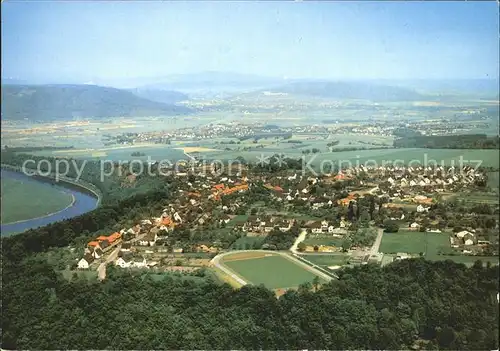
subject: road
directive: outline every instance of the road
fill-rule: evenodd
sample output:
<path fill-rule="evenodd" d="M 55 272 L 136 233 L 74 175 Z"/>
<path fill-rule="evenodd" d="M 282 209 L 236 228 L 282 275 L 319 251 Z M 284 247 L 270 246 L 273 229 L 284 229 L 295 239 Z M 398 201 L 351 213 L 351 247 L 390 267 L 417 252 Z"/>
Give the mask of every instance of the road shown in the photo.
<path fill-rule="evenodd" d="M 115 261 L 120 250 L 120 247 L 116 247 L 106 259 L 103 263 L 100 264 L 97 270 L 98 274 L 98 278 L 101 280 L 104 280 L 106 276 L 106 266 L 107 264 Z"/>
<path fill-rule="evenodd" d="M 98 266 L 97 270 L 98 274 L 98 278 L 101 280 L 104 280 L 106 276 L 106 266 L 107 264 L 115 261 L 120 250 L 121 246 L 121 244 L 120 244 L 109 254 L 105 261 Z M 137 241 L 138 241 L 144 237 L 145 237 L 147 233 L 142 233 L 144 234 L 139 235 L 133 239 L 126 242 L 133 243 Z"/>
<path fill-rule="evenodd" d="M 243 286 L 249 283 L 247 282 L 235 273 L 223 265 L 220 261 L 224 256 L 241 252 L 264 252 L 270 254 L 277 254 L 291 261 L 307 270 L 316 275 L 326 280 L 327 281 L 331 281 L 333 278 L 330 276 L 315 268 L 284 252 L 264 250 L 240 250 L 236 251 L 231 251 L 219 254 L 211 260 L 211 264 L 218 268 L 228 275 L 236 281 Z"/>
<path fill-rule="evenodd" d="M 379 249 L 381 242 L 383 236 L 384 230 L 380 228 L 377 229 L 378 232 L 375 241 L 370 250 L 370 255 L 376 255 L 379 251 Z"/>
<path fill-rule="evenodd" d="M 298 254 L 297 248 L 298 250 L 298 244 L 305 240 L 305 239 L 307 235 L 307 231 L 305 230 L 303 231 L 302 231 L 296 239 L 294 243 L 290 249 L 291 252 L 295 254 Z"/>

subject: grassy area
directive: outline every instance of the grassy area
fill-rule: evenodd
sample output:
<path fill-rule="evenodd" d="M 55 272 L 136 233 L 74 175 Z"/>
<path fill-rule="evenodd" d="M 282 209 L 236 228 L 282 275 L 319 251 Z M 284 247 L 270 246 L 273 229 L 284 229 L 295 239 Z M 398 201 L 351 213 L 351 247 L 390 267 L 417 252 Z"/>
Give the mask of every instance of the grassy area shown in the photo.
<path fill-rule="evenodd" d="M 72 203 L 73 199 L 72 195 L 64 191 L 54 187 L 48 183 L 43 183 L 30 179 L 19 179 L 6 176 L 2 172 L 1 187 L 1 199 L 2 203 L 1 210 L 1 223 L 8 223 L 25 220 L 48 215 L 55 212 L 61 211 Z"/>
<path fill-rule="evenodd" d="M 256 249 L 261 247 L 265 237 L 262 236 L 254 237 L 245 236 L 238 239 L 231 245 L 230 249 L 237 250 L 241 250 Z"/>
<path fill-rule="evenodd" d="M 307 260 L 316 265 L 325 267 L 339 265 L 344 265 L 348 262 L 349 256 L 345 254 L 316 254 L 314 255 L 303 255 L 302 257 Z"/>
<path fill-rule="evenodd" d="M 97 279 L 97 271 L 95 270 L 70 270 L 66 269 L 61 271 L 61 272 L 63 276 L 66 280 L 70 280 L 72 279 L 74 274 L 76 274 L 79 278 L 83 278 L 88 280 L 92 280 Z"/>
<path fill-rule="evenodd" d="M 492 172 L 488 173 L 488 181 L 487 185 L 490 187 L 498 194 L 500 182 L 500 172 Z"/>
<path fill-rule="evenodd" d="M 168 145 L 144 144 L 146 145 L 122 146 L 114 146 L 98 148 L 77 149 L 49 151 L 41 151 L 33 152 L 33 154 L 40 156 L 65 157 L 69 157 L 79 159 L 102 159 L 119 161 L 120 160 L 126 161 L 136 159 L 147 161 L 149 156 L 152 160 L 158 161 L 163 160 L 168 160 L 172 162 L 183 159 L 187 159 L 182 150 L 176 149 L 172 146 Z M 132 156 L 132 152 L 140 152 L 145 154 L 145 156 Z"/>
<path fill-rule="evenodd" d="M 380 247 L 380 251 L 387 254 L 393 254 L 399 252 L 404 252 L 412 254 L 418 254 L 421 252 L 426 252 L 425 258 L 432 261 L 445 260 L 449 259 L 456 262 L 471 265 L 478 260 L 498 264 L 499 258 L 495 257 L 468 256 L 459 253 L 452 255 L 453 250 L 450 246 L 449 237 L 448 233 L 428 233 L 401 231 L 397 233 L 385 233 Z"/>
<path fill-rule="evenodd" d="M 271 289 L 296 287 L 302 283 L 307 282 L 312 282 L 316 275 L 290 260 L 279 255 L 275 254 L 268 254 L 268 256 L 230 261 L 224 260 L 223 264 L 235 272 L 248 282 L 257 285 L 262 284 Z"/>
<path fill-rule="evenodd" d="M 418 254 L 425 251 L 429 257 L 437 256 L 437 252 L 440 250 L 444 252 L 451 252 L 448 233 L 428 233 L 408 231 L 400 231 L 396 233 L 384 233 L 379 251 L 385 253 L 393 254 L 392 253 L 404 252 L 412 254 Z"/>
<path fill-rule="evenodd" d="M 309 236 L 302 242 L 305 244 L 309 246 L 321 245 L 332 246 L 341 247 L 342 245 L 343 239 L 341 238 L 334 238 L 330 236 L 331 237 L 324 237 L 318 236 L 320 237 L 313 237 Z"/>
<path fill-rule="evenodd" d="M 499 204 L 498 203 L 498 195 L 487 193 L 477 192 L 474 192 L 470 193 L 462 193 L 456 194 L 456 198 L 467 202 L 474 203 Z"/>
<path fill-rule="evenodd" d="M 242 222 L 244 221 L 245 223 L 248 219 L 249 215 L 245 214 L 246 215 L 238 215 L 232 219 L 228 222 L 226 227 L 230 228 L 234 227 L 236 223 Z"/>

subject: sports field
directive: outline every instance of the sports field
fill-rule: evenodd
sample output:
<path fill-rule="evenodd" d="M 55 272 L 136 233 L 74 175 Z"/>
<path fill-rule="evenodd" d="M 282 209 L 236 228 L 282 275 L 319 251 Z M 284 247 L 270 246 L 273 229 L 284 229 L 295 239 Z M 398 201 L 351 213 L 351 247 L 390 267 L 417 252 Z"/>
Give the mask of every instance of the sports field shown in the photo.
<path fill-rule="evenodd" d="M 401 230 L 396 233 L 384 233 L 379 251 L 385 253 L 391 254 L 392 253 L 404 252 L 414 254 L 418 254 L 421 252 L 426 252 L 430 255 L 436 254 L 440 250 L 444 252 L 451 252 L 449 237 L 449 233 L 427 233 L 415 231 L 407 231 Z"/>
<path fill-rule="evenodd" d="M 316 275 L 291 259 L 289 259 L 275 253 L 257 252 L 250 252 L 246 253 L 236 253 L 223 258 L 222 264 L 251 284 L 258 285 L 262 284 L 268 288 L 272 289 L 283 288 L 293 288 L 305 282 L 312 282 Z M 320 283 L 326 282 L 320 278 Z"/>
<path fill-rule="evenodd" d="M 16 222 L 44 216 L 63 210 L 73 202 L 73 198 L 71 194 L 55 189 L 49 184 L 37 182 L 33 180 L 25 180 L 17 179 L 5 176 L 2 171 L 1 188 L 1 224 Z"/>

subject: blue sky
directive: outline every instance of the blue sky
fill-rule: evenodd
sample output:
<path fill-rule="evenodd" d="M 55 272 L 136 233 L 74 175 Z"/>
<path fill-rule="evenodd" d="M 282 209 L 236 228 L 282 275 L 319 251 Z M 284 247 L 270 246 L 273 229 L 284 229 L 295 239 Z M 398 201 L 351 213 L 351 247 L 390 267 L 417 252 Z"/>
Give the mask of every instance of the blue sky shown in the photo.
<path fill-rule="evenodd" d="M 207 71 L 226 71 L 277 77 L 343 79 L 456 79 L 499 77 L 499 33 L 498 4 L 494 2 L 269 2 L 114 2 L 91 1 L 83 2 L 18 2 L 7 0 L 2 5 L 2 76 L 20 79 L 40 79 L 82 81 L 128 77 L 159 76 Z"/>

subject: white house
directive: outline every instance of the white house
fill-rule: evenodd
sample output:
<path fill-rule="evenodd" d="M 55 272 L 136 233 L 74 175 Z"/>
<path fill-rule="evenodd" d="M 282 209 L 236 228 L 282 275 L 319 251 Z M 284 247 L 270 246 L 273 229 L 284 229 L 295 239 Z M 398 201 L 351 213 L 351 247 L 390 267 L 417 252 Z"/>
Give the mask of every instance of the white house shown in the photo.
<path fill-rule="evenodd" d="M 94 260 L 94 257 L 91 255 L 90 254 L 86 254 L 78 263 L 77 267 L 80 269 L 88 269 L 90 265 Z"/>
<path fill-rule="evenodd" d="M 139 268 L 147 267 L 147 263 L 145 258 L 143 257 L 139 258 L 134 258 L 130 263 L 130 267 L 134 267 Z"/>
<path fill-rule="evenodd" d="M 174 220 L 182 223 L 182 219 L 178 213 L 179 212 L 175 212 L 173 216 L 173 218 Z"/>
<path fill-rule="evenodd" d="M 470 246 L 474 244 L 474 241 L 473 240 L 469 238 L 470 239 L 466 239 L 464 242 L 464 243 L 466 246 Z"/>
<path fill-rule="evenodd" d="M 456 237 L 459 238 L 463 238 L 467 235 L 474 235 L 474 234 L 466 230 L 462 231 L 461 231 L 457 233 L 456 232 Z"/>
<path fill-rule="evenodd" d="M 322 233 L 322 223 L 318 221 L 316 222 L 314 222 L 311 226 L 311 232 L 314 233 Z"/>
<path fill-rule="evenodd" d="M 428 229 L 427 232 L 436 233 L 441 233 L 441 230 L 439 229 Z"/>
<path fill-rule="evenodd" d="M 120 257 L 115 261 L 115 265 L 118 266 L 120 266 L 122 268 L 127 268 L 129 267 L 129 263 L 125 261 L 122 257 Z"/>
<path fill-rule="evenodd" d="M 418 223 L 414 222 L 412 224 L 411 222 L 410 228 L 414 229 L 418 229 L 420 226 Z"/>
<path fill-rule="evenodd" d="M 96 259 L 99 259 L 103 254 L 103 253 L 102 249 L 98 248 L 94 248 L 96 249 L 92 252 L 92 256 Z"/>
<path fill-rule="evenodd" d="M 424 212 L 428 212 L 429 208 L 427 208 L 421 205 L 418 205 L 417 208 L 417 212 L 421 213 Z"/>

